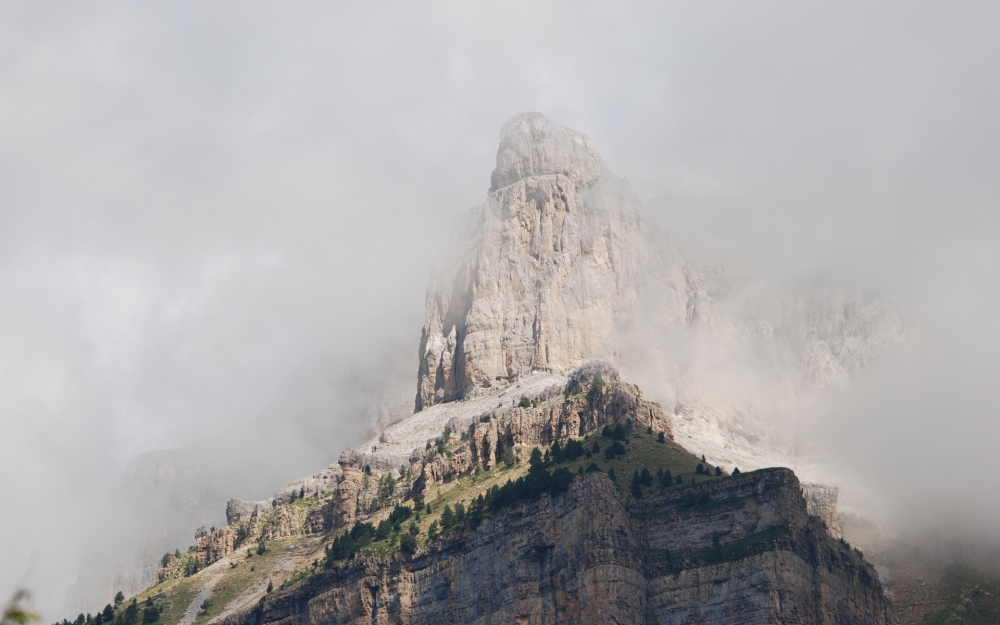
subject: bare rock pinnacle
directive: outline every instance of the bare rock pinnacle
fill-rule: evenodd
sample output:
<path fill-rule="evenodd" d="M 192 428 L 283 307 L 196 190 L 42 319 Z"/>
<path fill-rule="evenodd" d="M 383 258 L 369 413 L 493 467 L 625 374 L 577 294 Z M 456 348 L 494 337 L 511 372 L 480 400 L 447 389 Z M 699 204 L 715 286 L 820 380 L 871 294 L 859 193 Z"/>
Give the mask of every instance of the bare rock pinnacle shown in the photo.
<path fill-rule="evenodd" d="M 590 139 L 537 113 L 524 113 L 504 124 L 487 201 L 466 214 L 462 239 L 466 242 L 438 272 L 428 289 L 425 322 L 421 341 L 417 410 L 439 402 L 470 396 L 535 370 L 567 372 L 592 359 L 614 359 L 618 347 L 616 331 L 637 298 L 645 250 L 641 223 L 642 203 L 626 181 L 611 175 Z"/>

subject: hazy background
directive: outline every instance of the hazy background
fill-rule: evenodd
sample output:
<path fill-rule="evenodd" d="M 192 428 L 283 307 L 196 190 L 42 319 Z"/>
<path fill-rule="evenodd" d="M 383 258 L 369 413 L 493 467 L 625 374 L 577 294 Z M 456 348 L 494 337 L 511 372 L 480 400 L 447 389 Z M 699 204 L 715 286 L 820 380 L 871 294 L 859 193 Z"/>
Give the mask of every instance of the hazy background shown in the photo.
<path fill-rule="evenodd" d="M 816 423 L 817 434 L 843 467 L 882 492 L 889 507 L 986 531 L 998 523 L 1000 483 L 997 359 L 1000 349 L 1000 123 L 1000 7 L 991 3 L 841 3 L 825 7 L 789 3 L 371 3 L 343 9 L 320 3 L 201 2 L 0 3 L 0 545 L 0 591 L 30 585 L 46 620 L 56 617 L 86 549 L 111 549 L 130 521 L 117 504 L 121 470 L 138 454 L 279 423 L 286 437 L 275 445 L 270 483 L 279 484 L 326 465 L 367 431 L 358 415 L 366 390 L 414 373 L 427 276 L 454 216 L 485 198 L 500 125 L 516 112 L 537 110 L 592 137 L 612 169 L 655 203 L 654 220 L 777 286 L 818 273 L 897 299 L 923 326 L 927 338 L 896 366 L 864 376 L 857 391 Z M 248 484 L 236 496 L 265 497 L 273 486 Z"/>

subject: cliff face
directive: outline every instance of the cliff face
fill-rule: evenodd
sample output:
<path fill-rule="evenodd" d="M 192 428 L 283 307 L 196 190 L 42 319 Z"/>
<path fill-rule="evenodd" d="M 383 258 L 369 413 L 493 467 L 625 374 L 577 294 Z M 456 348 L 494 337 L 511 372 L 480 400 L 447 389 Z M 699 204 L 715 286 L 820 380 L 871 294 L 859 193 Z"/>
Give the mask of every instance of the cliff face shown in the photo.
<path fill-rule="evenodd" d="M 229 617 L 228 625 L 257 625 L 275 623 L 744 623 L 894 623 L 892 612 L 872 567 L 844 544 L 829 537 L 818 519 L 808 517 L 798 481 L 790 471 L 774 468 L 727 479 L 639 503 L 628 503 L 604 475 L 590 475 L 576 479 L 567 493 L 543 499 L 486 521 L 479 529 L 454 536 L 394 568 L 383 560 L 360 557 L 339 567 L 317 573 L 304 582 L 273 594 L 253 609 Z"/>
<path fill-rule="evenodd" d="M 589 137 L 566 128 L 535 112 L 516 116 L 504 125 L 487 201 L 466 215 L 461 247 L 430 284 L 420 350 L 417 411 L 436 403 L 464 397 L 536 370 L 569 371 L 592 359 L 616 360 L 619 326 L 626 324 L 642 289 L 641 277 L 653 260 L 644 238 L 641 201 L 624 180 L 611 175 Z M 688 301 L 685 294 L 679 294 L 670 307 L 683 322 Z M 683 275 L 678 276 L 679 291 L 687 291 Z"/>

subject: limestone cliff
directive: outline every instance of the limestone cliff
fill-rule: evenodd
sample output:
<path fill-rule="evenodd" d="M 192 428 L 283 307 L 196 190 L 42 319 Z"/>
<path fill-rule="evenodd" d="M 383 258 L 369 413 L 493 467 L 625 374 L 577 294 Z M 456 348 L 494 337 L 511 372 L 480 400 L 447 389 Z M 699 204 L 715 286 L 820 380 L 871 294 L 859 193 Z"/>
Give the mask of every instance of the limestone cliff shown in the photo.
<path fill-rule="evenodd" d="M 578 478 L 566 494 L 543 499 L 487 521 L 477 531 L 467 531 L 438 542 L 396 566 L 377 558 L 359 557 L 339 567 L 321 571 L 224 620 L 227 625 L 259 625 L 275 623 L 566 623 L 719 623 L 886 624 L 896 622 L 873 569 L 852 549 L 828 536 L 819 520 L 808 516 L 798 482 L 790 471 L 774 468 L 636 503 L 625 500 L 604 474 Z"/>
<path fill-rule="evenodd" d="M 536 370 L 569 371 L 592 359 L 617 360 L 620 327 L 627 325 L 643 290 L 642 280 L 652 264 L 661 264 L 646 245 L 641 201 L 625 180 L 611 175 L 590 139 L 533 112 L 516 116 L 504 125 L 487 201 L 467 214 L 460 231 L 458 250 L 444 263 L 428 289 L 425 321 L 420 346 L 420 363 L 416 409 L 467 396 Z M 682 268 L 671 277 L 678 286 L 671 310 L 683 323 L 689 303 Z"/>

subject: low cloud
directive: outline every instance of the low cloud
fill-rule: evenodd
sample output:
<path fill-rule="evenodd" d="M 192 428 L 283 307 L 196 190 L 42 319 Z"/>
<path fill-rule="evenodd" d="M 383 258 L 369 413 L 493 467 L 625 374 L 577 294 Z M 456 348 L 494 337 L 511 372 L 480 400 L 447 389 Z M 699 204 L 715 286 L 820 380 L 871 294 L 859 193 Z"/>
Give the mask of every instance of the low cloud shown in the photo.
<path fill-rule="evenodd" d="M 320 467 L 366 434 L 357 414 L 369 393 L 399 384 L 417 347 L 426 279 L 456 215 L 484 198 L 501 123 L 517 112 L 535 109 L 594 138 L 612 170 L 629 178 L 642 197 L 668 199 L 650 210 L 671 236 L 696 236 L 705 255 L 723 258 L 775 291 L 815 274 L 898 301 L 926 332 L 897 365 L 857 377 L 857 390 L 826 408 L 809 434 L 844 472 L 879 493 L 898 519 L 932 501 L 936 511 L 920 518 L 988 523 L 997 513 L 987 493 L 996 491 L 995 422 L 997 242 L 1000 238 L 996 104 L 1000 89 L 996 7 L 845 3 L 823 8 L 783 2 L 749 5 L 517 3 L 485 8 L 446 2 L 415 6 L 227 5 L 202 3 L 68 6 L 57 12 L 30 3 L 0 8 L 0 482 L 1 588 L 30 585 L 46 620 L 58 615 L 82 554 L 114 550 L 135 526 L 119 505 L 121 470 L 140 453 L 211 440 L 246 440 L 267 423 L 289 436 L 270 457 L 249 454 L 267 479 L 232 486 L 250 498 L 318 463 Z"/>

